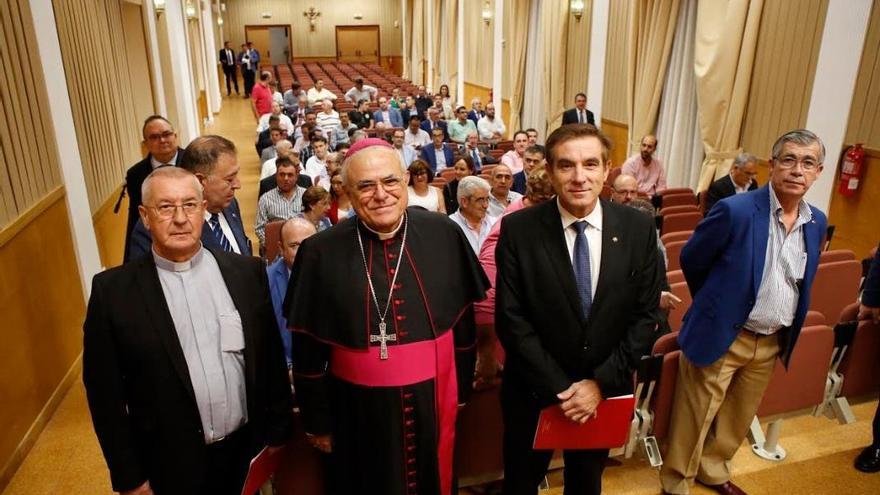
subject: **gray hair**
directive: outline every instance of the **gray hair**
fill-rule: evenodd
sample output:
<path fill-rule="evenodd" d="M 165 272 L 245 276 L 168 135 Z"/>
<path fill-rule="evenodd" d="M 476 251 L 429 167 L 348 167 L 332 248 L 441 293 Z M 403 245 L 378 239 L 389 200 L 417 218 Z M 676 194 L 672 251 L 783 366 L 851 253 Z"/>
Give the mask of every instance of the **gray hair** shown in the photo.
<path fill-rule="evenodd" d="M 479 190 L 487 192 L 491 190 L 490 184 L 484 179 L 478 176 L 467 176 L 460 180 L 457 191 L 457 198 L 459 202 L 464 198 L 468 198 L 473 195 L 473 193 Z"/>
<path fill-rule="evenodd" d="M 778 138 L 772 147 L 771 158 L 775 159 L 779 157 L 785 143 L 794 143 L 800 145 L 810 145 L 815 143 L 819 143 L 820 151 L 818 159 L 820 164 L 824 162 L 826 152 L 824 142 L 814 133 L 806 129 L 797 129 L 787 132 Z"/>
<path fill-rule="evenodd" d="M 756 156 L 750 153 L 743 152 L 743 153 L 738 154 L 735 158 L 732 166 L 736 168 L 740 168 L 745 165 L 749 163 L 753 163 L 757 164 L 758 160 Z"/>
<path fill-rule="evenodd" d="M 163 166 L 152 171 L 143 182 L 141 188 L 142 202 L 145 206 L 152 198 L 152 182 L 156 179 L 190 179 L 196 192 L 197 200 L 203 201 L 203 186 L 195 175 L 188 170 L 172 166 Z"/>
<path fill-rule="evenodd" d="M 362 139 L 366 139 L 368 136 L 368 134 L 362 130 L 358 130 L 353 132 L 350 140 L 352 145 L 353 144 Z"/>

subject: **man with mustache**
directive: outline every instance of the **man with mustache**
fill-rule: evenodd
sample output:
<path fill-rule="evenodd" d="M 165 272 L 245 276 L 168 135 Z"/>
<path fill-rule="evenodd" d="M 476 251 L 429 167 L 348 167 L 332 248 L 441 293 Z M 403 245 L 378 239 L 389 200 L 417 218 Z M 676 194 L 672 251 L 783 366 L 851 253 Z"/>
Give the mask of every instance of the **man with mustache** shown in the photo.
<path fill-rule="evenodd" d="M 821 140 L 811 131 L 800 129 L 785 133 L 773 144 L 769 184 L 756 190 L 722 199 L 711 209 L 682 250 L 680 260 L 693 300 L 677 340 L 682 350 L 669 435 L 669 449 L 660 476 L 664 493 L 687 494 L 694 480 L 721 494 L 738 495 L 746 493 L 730 481 L 730 464 L 755 415 L 778 358 L 787 367 L 809 306 L 809 294 L 819 261 L 820 244 L 826 228 L 826 216 L 803 198 L 822 170 L 826 151 Z"/>

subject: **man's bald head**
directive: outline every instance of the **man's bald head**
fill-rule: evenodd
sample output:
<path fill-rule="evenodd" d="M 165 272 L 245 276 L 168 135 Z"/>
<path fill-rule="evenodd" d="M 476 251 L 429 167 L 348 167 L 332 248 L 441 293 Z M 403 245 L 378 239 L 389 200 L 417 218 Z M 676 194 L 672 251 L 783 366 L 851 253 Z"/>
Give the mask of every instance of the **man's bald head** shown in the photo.
<path fill-rule="evenodd" d="M 626 204 L 638 197 L 638 183 L 634 176 L 625 174 L 621 174 L 614 180 L 613 185 L 612 200 L 617 203 Z"/>
<path fill-rule="evenodd" d="M 317 233 L 316 228 L 312 223 L 304 218 L 299 217 L 295 217 L 286 221 L 281 228 L 279 244 L 281 254 L 287 267 L 291 268 L 295 259 L 299 247 L 305 239 Z"/>

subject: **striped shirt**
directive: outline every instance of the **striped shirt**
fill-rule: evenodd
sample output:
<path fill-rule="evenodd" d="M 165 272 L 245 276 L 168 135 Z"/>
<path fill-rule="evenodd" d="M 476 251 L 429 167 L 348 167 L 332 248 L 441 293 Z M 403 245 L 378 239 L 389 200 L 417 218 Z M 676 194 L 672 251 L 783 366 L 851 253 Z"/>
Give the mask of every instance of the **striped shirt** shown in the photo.
<path fill-rule="evenodd" d="M 330 114 L 328 114 L 322 111 L 316 115 L 316 123 L 322 130 L 324 136 L 329 140 L 335 128 L 340 125 L 340 120 L 338 112 L 332 110 Z"/>
<path fill-rule="evenodd" d="M 255 223 L 255 232 L 261 244 L 265 244 L 265 227 L 269 222 L 279 220 L 286 220 L 303 211 L 302 197 L 306 189 L 300 186 L 296 186 L 296 190 L 290 199 L 281 194 L 277 187 L 267 192 L 259 199 L 257 216 Z"/>
<path fill-rule="evenodd" d="M 771 184 L 770 188 L 770 218 L 769 235 L 761 281 L 755 304 L 744 326 L 758 334 L 769 335 L 792 324 L 799 299 L 800 285 L 803 279 L 806 266 L 807 256 L 802 226 L 812 220 L 812 213 L 806 202 L 801 198 L 798 209 L 798 216 L 791 231 L 787 232 L 782 219 L 783 211 Z"/>

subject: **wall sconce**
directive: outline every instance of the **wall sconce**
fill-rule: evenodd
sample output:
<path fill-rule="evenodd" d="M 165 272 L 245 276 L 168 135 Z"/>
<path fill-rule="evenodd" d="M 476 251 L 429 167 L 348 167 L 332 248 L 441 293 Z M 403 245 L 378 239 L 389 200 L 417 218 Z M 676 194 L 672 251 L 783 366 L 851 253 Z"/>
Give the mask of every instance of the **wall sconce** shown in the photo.
<path fill-rule="evenodd" d="M 309 10 L 303 12 L 303 15 L 309 19 L 310 31 L 315 31 L 316 19 L 322 14 L 313 7 L 309 7 Z"/>
<path fill-rule="evenodd" d="M 486 1 L 484 7 L 482 11 L 482 19 L 487 26 L 490 22 L 492 18 L 493 14 L 490 6 L 490 2 Z"/>
<path fill-rule="evenodd" d="M 185 9 L 185 13 L 188 19 L 196 19 L 197 15 L 197 13 L 196 8 L 194 4 L 190 2 L 187 2 L 186 5 Z"/>
<path fill-rule="evenodd" d="M 164 13 L 166 6 L 166 0 L 153 0 L 154 10 L 157 14 L 159 14 Z"/>
<path fill-rule="evenodd" d="M 218 17 L 217 22 L 218 26 L 222 26 L 224 22 L 222 18 L 220 17 Z"/>
<path fill-rule="evenodd" d="M 580 21 L 585 9 L 584 0 L 571 0 L 570 5 L 570 11 L 575 17 L 578 22 Z"/>

